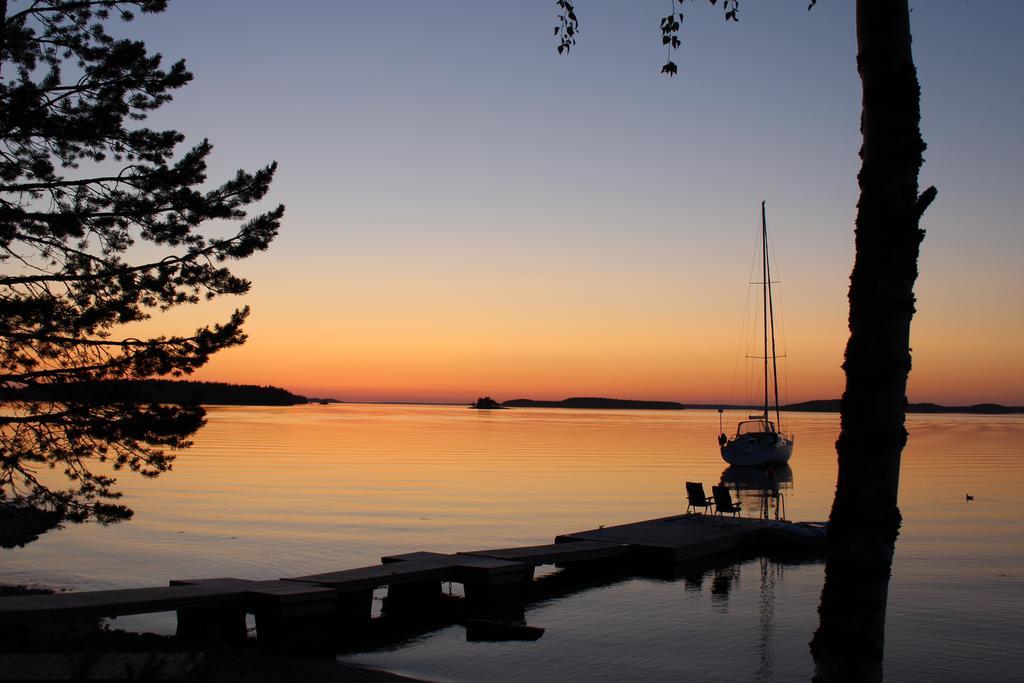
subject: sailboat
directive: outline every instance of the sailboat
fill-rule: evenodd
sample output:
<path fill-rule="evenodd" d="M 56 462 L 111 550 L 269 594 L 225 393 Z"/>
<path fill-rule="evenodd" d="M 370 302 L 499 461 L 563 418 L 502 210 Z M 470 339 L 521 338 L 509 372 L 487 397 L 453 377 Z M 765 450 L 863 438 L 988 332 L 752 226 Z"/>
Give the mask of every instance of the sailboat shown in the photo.
<path fill-rule="evenodd" d="M 721 428 L 721 409 L 720 414 L 720 433 L 718 439 L 722 457 L 729 465 L 742 466 L 758 466 L 788 462 L 792 454 L 794 437 L 781 432 L 781 417 L 778 398 L 778 386 L 774 326 L 774 317 L 771 286 L 771 272 L 768 255 L 767 231 L 765 205 L 762 201 L 762 255 L 763 321 L 763 357 L 764 395 L 763 410 L 761 414 L 748 416 L 747 420 L 740 421 L 734 435 L 730 437 Z M 774 395 L 775 422 L 770 421 L 769 377 Z M 769 359 L 771 363 L 771 372 L 769 372 Z M 771 343 L 769 355 L 769 338 Z"/>

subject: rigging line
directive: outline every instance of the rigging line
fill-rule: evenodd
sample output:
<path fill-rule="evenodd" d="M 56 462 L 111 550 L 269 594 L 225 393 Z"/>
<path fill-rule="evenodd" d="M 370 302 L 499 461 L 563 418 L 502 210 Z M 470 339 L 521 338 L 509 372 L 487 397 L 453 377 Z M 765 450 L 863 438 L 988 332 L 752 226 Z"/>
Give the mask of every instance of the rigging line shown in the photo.
<path fill-rule="evenodd" d="M 739 327 L 739 334 L 736 351 L 734 357 L 734 367 L 730 385 L 729 404 L 733 404 L 736 397 L 736 384 L 738 369 L 742 355 L 741 351 L 749 347 L 749 341 L 747 333 L 747 326 L 750 313 L 751 295 L 751 286 L 746 287 L 745 304 Z M 743 399 L 746 402 L 749 398 L 749 389 L 746 385 L 749 380 L 749 374 L 745 364 Z M 756 260 L 756 250 L 751 257 L 748 280 L 752 278 Z"/>
<path fill-rule="evenodd" d="M 754 342 L 754 331 L 758 317 L 755 297 L 755 293 L 752 289 L 750 293 L 751 302 L 748 322 L 746 328 L 744 328 L 744 337 L 743 341 L 745 350 L 749 350 Z M 754 378 L 756 375 L 754 371 L 755 367 L 749 359 L 745 359 L 744 364 L 744 381 L 745 379 L 743 400 L 745 404 L 750 404 L 753 400 L 755 388 Z"/>
<path fill-rule="evenodd" d="M 784 312 L 786 308 L 783 291 L 779 290 L 776 294 L 778 299 L 780 348 L 783 352 L 778 356 L 785 359 L 788 355 L 787 350 L 787 343 L 788 337 L 786 332 Z M 789 384 L 788 379 L 788 360 L 783 366 L 783 389 L 782 393 L 784 401 L 788 403 L 790 394 L 788 388 Z M 774 256 L 778 253 L 770 235 L 769 237 L 770 255 Z M 776 256 L 774 262 L 776 275 L 779 279 L 779 283 L 783 279 L 780 274 L 779 264 Z M 781 414 L 778 417 L 780 423 L 779 427 L 780 431 L 782 430 L 781 419 Z"/>
<path fill-rule="evenodd" d="M 785 304 L 780 292 L 780 327 L 782 351 L 782 355 L 785 360 L 783 364 L 783 371 L 782 402 L 788 404 L 790 400 L 789 383 L 789 374 L 787 339 L 784 314 L 785 308 Z"/>
<path fill-rule="evenodd" d="M 753 313 L 750 317 L 749 325 L 746 330 L 746 348 L 748 352 L 757 349 L 760 343 L 759 334 L 762 327 L 761 307 L 757 306 L 755 298 L 757 293 L 751 286 L 751 309 Z M 748 409 L 760 403 L 758 397 L 760 390 L 758 376 L 759 364 L 749 358 L 745 369 L 747 382 L 744 408 Z M 763 259 L 757 240 L 753 252 L 753 267 L 763 267 L 763 263 L 757 263 Z"/>
<path fill-rule="evenodd" d="M 773 310 L 778 309 L 779 327 L 779 345 L 782 350 L 780 357 L 786 354 L 785 344 L 787 339 L 785 329 L 784 311 L 785 307 L 784 300 L 784 293 L 781 289 L 777 291 L 773 290 L 773 294 L 776 298 L 778 304 Z M 771 284 L 780 284 L 784 280 L 780 275 L 779 263 L 776 254 L 777 253 L 772 235 L 768 234 L 770 266 L 775 270 L 777 280 L 773 280 Z"/>
<path fill-rule="evenodd" d="M 751 288 L 751 314 L 746 331 L 745 348 L 748 352 L 757 348 L 758 338 L 758 331 L 760 327 L 761 311 L 757 301 L 757 289 Z M 757 395 L 759 390 L 757 376 L 758 364 L 748 359 L 745 369 L 746 389 L 745 402 L 746 406 L 754 405 L 758 402 Z M 760 253 L 754 248 L 755 267 L 759 266 Z"/>

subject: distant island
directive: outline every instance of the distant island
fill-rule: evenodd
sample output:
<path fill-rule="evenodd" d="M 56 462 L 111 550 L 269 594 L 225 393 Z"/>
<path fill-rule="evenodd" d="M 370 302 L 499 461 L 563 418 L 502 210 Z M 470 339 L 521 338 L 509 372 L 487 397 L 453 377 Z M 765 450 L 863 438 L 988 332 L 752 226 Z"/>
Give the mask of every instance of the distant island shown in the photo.
<path fill-rule="evenodd" d="M 503 401 L 500 406 L 510 408 L 523 408 L 616 409 L 667 410 L 680 410 L 688 408 L 703 409 L 740 409 L 761 410 L 760 406 L 709 404 L 683 404 L 678 402 L 586 397 L 574 397 L 556 401 L 540 400 L 524 398 Z M 915 414 L 934 414 L 953 413 L 998 415 L 999 414 L 1024 414 L 1024 406 L 1005 406 L 993 403 L 985 403 L 966 406 L 945 406 L 933 403 L 912 403 L 907 405 L 907 412 Z M 793 412 L 839 412 L 841 399 L 824 399 L 800 402 L 782 406 L 782 410 Z"/>
<path fill-rule="evenodd" d="M 933 403 L 909 403 L 906 408 L 906 413 L 955 413 L 978 414 L 1019 414 L 1024 413 L 1024 406 L 1004 406 L 999 404 L 989 403 L 976 404 L 968 406 L 945 406 Z M 841 399 L 823 399 L 821 400 L 813 400 L 791 404 L 782 407 L 783 410 L 798 412 L 839 412 Z"/>
<path fill-rule="evenodd" d="M 630 409 L 653 410 L 683 410 L 686 406 L 678 402 L 637 400 L 590 397 L 574 397 L 556 401 L 548 401 L 523 398 L 504 401 L 501 405 L 505 407 L 533 407 L 556 408 L 585 409 Z"/>
<path fill-rule="evenodd" d="M 474 403 L 469 406 L 472 409 L 488 410 L 499 409 L 505 409 L 506 407 L 489 396 L 482 397 L 479 397 Z"/>
<path fill-rule="evenodd" d="M 307 398 L 273 386 L 244 385 L 216 382 L 161 380 L 117 380 L 101 382 L 86 382 L 40 387 L 3 388 L 0 394 L 0 400 L 31 400 L 57 401 L 71 399 L 84 402 L 109 403 L 156 403 L 179 404 L 283 406 L 309 403 Z M 316 399 L 320 401 L 334 399 Z"/>

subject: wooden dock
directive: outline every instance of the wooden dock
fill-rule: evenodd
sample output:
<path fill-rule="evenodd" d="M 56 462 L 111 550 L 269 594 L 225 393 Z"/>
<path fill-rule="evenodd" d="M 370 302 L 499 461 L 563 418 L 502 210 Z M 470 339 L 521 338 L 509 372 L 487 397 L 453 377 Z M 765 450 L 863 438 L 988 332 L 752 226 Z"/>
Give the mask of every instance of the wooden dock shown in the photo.
<path fill-rule="evenodd" d="M 747 542 L 760 537 L 768 524 L 766 520 L 735 517 L 717 517 L 693 514 L 664 518 L 567 534 L 556 537 L 556 543 L 583 542 L 617 543 L 628 547 L 631 553 L 661 561 L 676 564 L 700 559 L 737 550 Z"/>
<path fill-rule="evenodd" d="M 590 572 L 610 567 L 664 565 L 673 566 L 743 550 L 823 547 L 825 534 L 821 525 L 695 514 L 688 514 L 559 535 L 548 545 L 478 550 L 448 554 L 421 551 L 382 557 L 381 564 L 276 580 L 256 581 L 231 578 L 177 579 L 162 587 L 0 597 L 0 629 L 23 624 L 43 624 L 83 618 L 98 618 L 176 610 L 179 636 L 191 642 L 235 642 L 245 639 L 245 614 L 254 614 L 259 645 L 273 648 L 318 645 L 324 647 L 365 626 L 371 618 L 373 590 L 383 587 L 389 589 L 384 611 L 387 616 L 430 612 L 441 600 L 443 582 L 461 583 L 465 590 L 467 614 L 476 617 L 521 618 L 538 565 L 554 565 L 566 571 L 583 568 Z"/>

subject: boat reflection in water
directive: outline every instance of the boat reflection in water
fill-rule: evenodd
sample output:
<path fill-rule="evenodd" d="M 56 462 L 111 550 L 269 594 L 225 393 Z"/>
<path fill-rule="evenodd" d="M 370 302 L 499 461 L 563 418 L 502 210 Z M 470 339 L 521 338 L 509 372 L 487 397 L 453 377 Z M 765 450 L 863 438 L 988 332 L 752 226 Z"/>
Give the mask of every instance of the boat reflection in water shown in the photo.
<path fill-rule="evenodd" d="M 759 516 L 763 519 L 786 519 L 784 492 L 793 488 L 793 469 L 787 464 L 777 464 L 769 467 L 728 466 L 722 473 L 721 482 L 735 492 L 742 503 L 745 510 L 759 510 Z"/>

